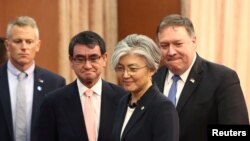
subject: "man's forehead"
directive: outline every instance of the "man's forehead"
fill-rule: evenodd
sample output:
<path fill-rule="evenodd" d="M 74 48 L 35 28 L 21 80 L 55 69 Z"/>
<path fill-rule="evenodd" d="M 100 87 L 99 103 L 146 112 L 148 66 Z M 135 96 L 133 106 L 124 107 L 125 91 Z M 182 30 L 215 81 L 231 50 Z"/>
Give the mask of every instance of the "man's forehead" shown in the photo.
<path fill-rule="evenodd" d="M 23 27 L 16 26 L 14 27 L 13 28 L 11 32 L 10 37 L 11 38 L 15 38 L 19 39 L 17 38 L 24 39 L 34 39 L 36 38 L 36 34 L 34 29 L 31 27 L 27 26 Z"/>
<path fill-rule="evenodd" d="M 87 45 L 80 44 L 76 44 L 74 48 L 74 54 L 90 55 L 93 54 L 101 54 L 100 48 L 99 45 L 95 45 L 94 47 L 90 47 Z"/>

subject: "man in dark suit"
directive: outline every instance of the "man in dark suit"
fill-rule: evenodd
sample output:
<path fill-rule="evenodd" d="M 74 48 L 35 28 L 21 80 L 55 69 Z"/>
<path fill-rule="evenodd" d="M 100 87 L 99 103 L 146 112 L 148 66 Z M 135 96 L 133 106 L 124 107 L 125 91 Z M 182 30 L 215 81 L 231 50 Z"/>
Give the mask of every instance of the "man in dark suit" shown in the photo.
<path fill-rule="evenodd" d="M 123 88 L 101 79 L 102 72 L 106 65 L 107 55 L 105 44 L 102 38 L 96 33 L 89 31 L 79 33 L 72 38 L 69 47 L 69 59 L 71 63 L 71 67 L 74 71 L 77 77 L 75 81 L 63 88 L 56 90 L 46 97 L 41 107 L 41 112 L 39 120 L 39 137 L 40 141 L 110 141 L 114 118 L 114 115 L 120 98 L 127 93 Z M 89 122 L 87 122 L 88 117 L 85 113 L 90 105 L 93 109 L 94 113 L 93 130 L 88 129 Z M 93 92 L 92 96 L 86 96 L 84 93 L 89 90 Z M 85 105 L 90 97 L 92 104 Z M 91 138 L 93 133 L 95 136 Z"/>
<path fill-rule="evenodd" d="M 249 121 L 247 109 L 239 79 L 235 71 L 224 66 L 210 62 L 200 57 L 196 52 L 196 38 L 192 22 L 188 18 L 177 15 L 169 15 L 161 21 L 157 29 L 157 38 L 162 54 L 162 61 L 163 65 L 154 76 L 154 81 L 156 81 L 160 90 L 167 95 L 173 81 L 170 79 L 175 75 L 180 77 L 180 79 L 177 83 L 177 91 L 175 99 L 176 107 L 179 115 L 180 125 L 180 141 L 207 141 L 207 129 L 209 124 L 249 124 Z"/>
<path fill-rule="evenodd" d="M 9 54 L 9 58 L 8 62 L 3 65 L 0 69 L 0 115 L 0 141 L 37 141 L 37 124 L 38 116 L 40 105 L 42 101 L 45 94 L 49 92 L 65 85 L 65 79 L 60 76 L 42 68 L 36 66 L 34 61 L 36 53 L 39 51 L 40 47 L 39 33 L 38 28 L 34 19 L 26 16 L 22 16 L 17 18 L 8 24 L 7 31 L 6 47 Z M 19 95 L 18 84 L 19 82 L 17 77 L 20 73 L 24 73 L 25 77 L 23 81 L 24 85 L 23 86 L 24 108 L 22 112 L 24 116 L 22 117 L 24 120 L 24 127 L 22 131 L 22 139 L 18 137 L 18 133 L 17 125 L 21 122 L 16 122 L 17 118 L 18 117 L 22 116 L 15 112 L 20 108 L 18 101 L 18 93 Z"/>

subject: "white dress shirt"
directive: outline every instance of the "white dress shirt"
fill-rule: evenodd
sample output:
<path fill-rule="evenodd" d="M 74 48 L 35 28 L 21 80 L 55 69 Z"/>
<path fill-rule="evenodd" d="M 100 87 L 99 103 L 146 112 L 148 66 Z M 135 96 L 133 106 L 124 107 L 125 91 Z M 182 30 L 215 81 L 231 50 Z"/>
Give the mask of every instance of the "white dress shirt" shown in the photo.
<path fill-rule="evenodd" d="M 133 113 L 135 109 L 136 108 L 130 108 L 128 105 L 126 115 L 124 120 L 121 132 L 120 137 L 121 138 L 124 130 L 127 124 Z"/>
<path fill-rule="evenodd" d="M 101 104 L 102 82 L 102 79 L 100 78 L 97 82 L 91 89 L 94 92 L 92 96 L 93 103 L 96 113 L 97 116 L 96 117 L 96 133 L 97 139 L 98 137 L 99 128 L 100 120 Z M 84 105 L 85 97 L 84 93 L 88 88 L 81 83 L 79 79 L 77 79 L 77 84 L 80 97 L 81 98 L 82 110 L 84 110 Z"/>
<path fill-rule="evenodd" d="M 26 103 L 26 116 L 27 122 L 26 120 L 27 130 L 27 141 L 30 141 L 31 125 L 31 121 L 32 111 L 33 101 L 34 75 L 35 64 L 33 62 L 33 65 L 26 70 L 25 73 L 29 75 L 28 76 L 25 80 L 24 78 L 25 87 Z M 18 82 L 17 76 L 19 75 L 20 71 L 9 61 L 8 60 L 7 67 L 8 83 L 9 87 L 11 104 L 12 115 L 13 123 L 13 128 L 15 134 L 15 129 L 16 111 L 16 93 Z"/>
<path fill-rule="evenodd" d="M 178 102 L 181 94 L 182 90 L 183 89 L 186 82 L 189 74 L 194 63 L 196 59 L 196 53 L 195 55 L 192 63 L 186 71 L 182 74 L 180 76 L 181 79 L 178 82 L 177 80 L 177 85 L 176 100 L 176 106 Z M 171 86 L 173 82 L 172 77 L 174 74 L 169 70 L 167 77 L 165 78 L 164 89 L 163 91 L 164 95 L 168 96 L 169 91 Z"/>

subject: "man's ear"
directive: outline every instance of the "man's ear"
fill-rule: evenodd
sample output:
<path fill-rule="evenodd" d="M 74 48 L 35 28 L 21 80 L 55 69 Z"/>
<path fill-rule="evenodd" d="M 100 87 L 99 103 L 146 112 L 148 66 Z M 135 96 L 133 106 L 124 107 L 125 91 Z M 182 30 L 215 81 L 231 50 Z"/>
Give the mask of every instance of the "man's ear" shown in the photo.
<path fill-rule="evenodd" d="M 70 55 L 69 57 L 69 60 L 71 69 L 73 69 L 73 59 Z"/>
<path fill-rule="evenodd" d="M 104 62 L 103 66 L 106 67 L 107 63 L 107 53 L 104 53 L 102 56 L 102 57 L 104 61 Z"/>
<path fill-rule="evenodd" d="M 192 40 L 193 46 L 195 50 L 197 46 L 196 41 L 196 36 L 193 36 L 191 40 Z"/>
<path fill-rule="evenodd" d="M 6 50 L 7 51 L 9 52 L 9 44 L 10 44 L 8 40 L 6 39 L 4 42 Z"/>
<path fill-rule="evenodd" d="M 36 52 L 39 52 L 41 45 L 41 40 L 38 40 L 36 44 Z"/>

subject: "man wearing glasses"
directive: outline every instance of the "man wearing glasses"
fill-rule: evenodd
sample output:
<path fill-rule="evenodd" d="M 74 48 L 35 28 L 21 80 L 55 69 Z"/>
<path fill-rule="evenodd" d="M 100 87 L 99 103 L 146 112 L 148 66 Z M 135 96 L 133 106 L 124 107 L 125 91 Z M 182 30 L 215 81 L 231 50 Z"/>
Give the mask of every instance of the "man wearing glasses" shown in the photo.
<path fill-rule="evenodd" d="M 73 37 L 69 45 L 69 58 L 71 65 L 71 67 L 74 71 L 77 77 L 75 81 L 63 88 L 53 92 L 51 96 L 46 97 L 41 108 L 39 131 L 39 140 L 44 141 L 98 141 L 111 141 L 111 133 L 113 125 L 115 111 L 120 98 L 127 93 L 123 88 L 103 80 L 101 77 L 102 72 L 106 65 L 107 58 L 107 54 L 104 41 L 98 34 L 90 31 L 84 31 Z"/>

